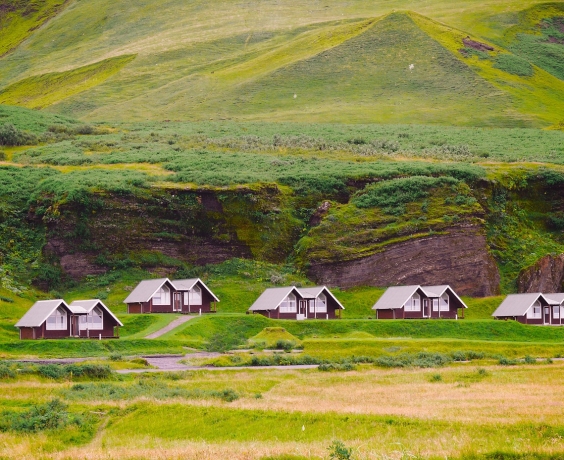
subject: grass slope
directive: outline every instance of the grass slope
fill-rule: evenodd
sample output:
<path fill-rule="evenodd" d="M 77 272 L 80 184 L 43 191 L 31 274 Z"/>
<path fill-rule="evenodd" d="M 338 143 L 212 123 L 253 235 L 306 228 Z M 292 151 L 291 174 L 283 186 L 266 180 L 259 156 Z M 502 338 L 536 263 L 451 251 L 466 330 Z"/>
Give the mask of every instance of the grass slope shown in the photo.
<path fill-rule="evenodd" d="M 354 1 L 346 6 L 334 1 L 323 7 L 290 4 L 286 0 L 255 8 L 248 6 L 238 7 L 235 15 L 232 4 L 224 2 L 196 6 L 175 0 L 129 5 L 119 1 L 74 2 L 61 14 L 4 59 L 0 86 L 10 87 L 10 101 L 22 103 L 22 93 L 44 76 L 80 68 L 118 56 L 138 54 L 138 58 L 110 80 L 64 99 L 54 96 L 33 105 L 55 104 L 50 110 L 93 119 L 232 118 L 240 120 L 248 119 L 369 122 L 425 122 L 462 125 L 517 126 L 558 124 L 563 89 L 556 78 L 536 67 L 532 76 L 525 79 L 506 74 L 491 63 L 462 60 L 458 51 L 466 31 L 497 37 L 513 24 L 505 17 L 532 6 L 543 9 L 536 1 L 519 2 L 512 0 L 477 5 L 469 1 L 453 3 L 440 0 L 422 3 L 408 0 L 385 2 Z M 415 10 L 413 14 L 389 13 L 394 10 Z M 455 27 L 450 28 L 425 18 L 421 14 Z M 514 56 L 500 50 L 503 59 Z"/>
<path fill-rule="evenodd" d="M 0 0 L 0 29 L 2 32 L 0 35 L 0 57 L 14 49 L 24 40 L 62 9 L 68 0 L 46 0 L 41 1 L 37 0 L 32 1 L 14 0 Z"/>
<path fill-rule="evenodd" d="M 98 85 L 116 73 L 136 56 L 126 55 L 101 61 L 93 64 L 68 71 L 44 74 L 27 78 L 5 88 L 0 93 L 0 103 L 11 105 L 18 105 L 30 108 L 43 108 L 61 100 L 87 90 Z"/>

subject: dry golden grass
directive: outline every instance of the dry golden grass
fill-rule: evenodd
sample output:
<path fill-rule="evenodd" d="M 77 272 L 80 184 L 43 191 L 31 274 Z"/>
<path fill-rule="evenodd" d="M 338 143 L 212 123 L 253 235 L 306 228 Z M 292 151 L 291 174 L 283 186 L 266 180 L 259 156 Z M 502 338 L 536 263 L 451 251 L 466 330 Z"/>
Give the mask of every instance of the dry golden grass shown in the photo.
<path fill-rule="evenodd" d="M 480 423 L 515 423 L 533 420 L 537 422 L 559 423 L 564 412 L 564 402 L 555 396 L 555 388 L 561 387 L 564 375 L 564 364 L 526 366 L 510 369 L 499 366 L 488 367 L 488 376 L 479 377 L 475 367 L 455 367 L 446 369 L 410 370 L 375 370 L 324 375 L 309 373 L 275 386 L 258 400 L 243 399 L 233 404 L 243 408 L 282 410 L 297 410 L 309 412 L 338 412 L 405 416 L 411 418 Z M 441 374 L 442 381 L 430 382 L 432 374 Z"/>

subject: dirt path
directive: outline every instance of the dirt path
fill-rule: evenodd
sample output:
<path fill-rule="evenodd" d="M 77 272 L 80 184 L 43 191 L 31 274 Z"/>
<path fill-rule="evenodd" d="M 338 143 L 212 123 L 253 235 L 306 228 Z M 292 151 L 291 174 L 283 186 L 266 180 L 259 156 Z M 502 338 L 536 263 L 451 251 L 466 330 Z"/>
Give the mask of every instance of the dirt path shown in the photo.
<path fill-rule="evenodd" d="M 163 328 L 146 336 L 145 339 L 154 339 L 159 337 L 181 325 L 190 320 L 196 317 L 194 316 L 186 315 L 182 315 L 182 316 L 174 320 L 169 324 Z"/>

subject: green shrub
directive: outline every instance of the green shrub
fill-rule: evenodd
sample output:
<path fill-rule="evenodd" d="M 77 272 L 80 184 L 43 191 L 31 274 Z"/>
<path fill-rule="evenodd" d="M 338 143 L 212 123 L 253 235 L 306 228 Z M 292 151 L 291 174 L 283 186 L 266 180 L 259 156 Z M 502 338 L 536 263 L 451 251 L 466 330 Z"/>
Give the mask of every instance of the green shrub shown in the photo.
<path fill-rule="evenodd" d="M 281 350 L 286 350 L 284 351 L 289 352 L 294 348 L 295 344 L 295 343 L 289 340 L 280 339 L 276 341 L 275 348 Z"/>
<path fill-rule="evenodd" d="M 431 382 L 441 382 L 442 380 L 442 376 L 439 374 L 433 374 L 430 379 Z"/>
<path fill-rule="evenodd" d="M 430 189 L 445 185 L 454 185 L 460 182 L 456 179 L 451 177 L 441 177 L 437 178 L 422 176 L 413 176 L 407 178 L 388 180 L 372 185 L 368 186 L 355 197 L 352 201 L 357 207 L 361 208 L 380 207 L 385 212 L 393 215 L 402 214 L 406 204 L 419 200 L 428 196 Z"/>
<path fill-rule="evenodd" d="M 6 123 L 0 126 L 0 145 L 13 146 L 30 145 L 37 142 L 36 136 L 30 133 L 20 130 L 13 125 L 14 124 Z"/>
<path fill-rule="evenodd" d="M 509 54 L 500 54 L 496 59 L 493 67 L 499 69 L 508 73 L 520 76 L 532 76 L 534 72 L 533 66 L 526 60 L 522 58 L 515 55 Z"/>
<path fill-rule="evenodd" d="M 419 352 L 421 353 L 413 354 L 406 353 L 395 356 L 383 356 L 379 357 L 375 360 L 375 364 L 382 367 L 416 367 L 427 368 L 440 367 L 445 365 L 451 361 L 450 356 L 441 353 L 437 353 Z"/>
<path fill-rule="evenodd" d="M 18 413 L 12 412 L 4 412 L 0 425 L 0 431 L 4 431 L 11 430 L 19 432 L 36 432 L 40 431 L 61 429 L 70 424 L 82 425 L 82 421 L 79 417 L 73 416 L 67 412 L 67 406 L 59 400 L 56 399 L 44 404 L 35 406 L 27 411 Z"/>
<path fill-rule="evenodd" d="M 4 379 L 15 378 L 16 374 L 13 370 L 8 364 L 4 363 L 0 363 L 0 380 Z"/>
<path fill-rule="evenodd" d="M 338 363 L 323 363 L 319 365 L 318 370 L 323 371 L 351 371 L 356 370 L 356 367 L 352 362 L 348 361 L 344 361 L 346 362 Z"/>
<path fill-rule="evenodd" d="M 505 357 L 503 357 L 503 356 L 499 358 L 498 363 L 501 365 L 506 366 L 510 366 L 518 364 L 518 361 L 516 360 Z"/>
<path fill-rule="evenodd" d="M 115 352 L 110 354 L 109 359 L 112 361 L 121 361 L 123 360 L 123 356 L 122 354 L 118 352 Z"/>
<path fill-rule="evenodd" d="M 338 440 L 335 440 L 328 449 L 329 451 L 329 458 L 332 460 L 348 460 L 352 459 L 353 452 L 353 448 L 347 448 L 343 442 Z"/>
<path fill-rule="evenodd" d="M 528 355 L 526 355 L 524 359 L 524 362 L 527 364 L 536 364 L 537 362 L 538 361 L 534 358 Z"/>
<path fill-rule="evenodd" d="M 91 364 L 77 365 L 73 364 L 65 365 L 47 364 L 49 365 L 40 365 L 37 369 L 37 373 L 42 376 L 56 380 L 73 377 L 85 377 L 91 379 L 105 379 L 111 376 L 112 372 L 110 367 L 106 365 L 95 365 Z"/>

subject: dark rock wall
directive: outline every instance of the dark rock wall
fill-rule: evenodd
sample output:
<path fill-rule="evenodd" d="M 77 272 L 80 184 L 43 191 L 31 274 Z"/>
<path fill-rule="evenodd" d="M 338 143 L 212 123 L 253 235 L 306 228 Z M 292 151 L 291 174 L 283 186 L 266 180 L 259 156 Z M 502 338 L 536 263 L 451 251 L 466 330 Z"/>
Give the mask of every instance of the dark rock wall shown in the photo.
<path fill-rule="evenodd" d="M 282 196 L 275 187 L 265 187 L 253 190 L 243 189 L 214 192 L 205 190 L 187 191 L 155 191 L 143 196 L 123 196 L 101 195 L 86 205 L 73 204 L 60 208 L 60 216 L 50 222 L 44 253 L 48 260 L 56 261 L 67 275 L 75 279 L 80 279 L 87 275 L 104 273 L 109 264 L 99 264 L 99 257 L 138 257 L 142 253 L 160 254 L 195 265 L 214 264 L 236 257 L 245 258 L 257 257 L 263 260 L 279 262 L 284 260 L 291 251 L 301 228 L 292 221 L 291 216 L 280 212 Z M 280 227 L 281 233 L 274 232 L 272 227 Z M 265 239 L 264 235 L 275 235 Z"/>
<path fill-rule="evenodd" d="M 564 281 L 564 253 L 556 256 L 548 255 L 543 257 L 532 266 L 521 271 L 518 280 L 518 293 L 534 293 L 538 292 L 547 293 L 562 292 Z"/>
<path fill-rule="evenodd" d="M 387 246 L 383 251 L 364 258 L 346 261 L 340 263 L 312 264 L 307 274 L 318 283 L 346 288 L 361 285 L 380 286 L 418 284 L 427 285 L 450 284 L 459 295 L 479 296 L 491 296 L 499 293 L 499 273 L 495 262 L 489 253 L 483 228 L 475 226 L 449 228 L 445 233 L 405 241 Z"/>

